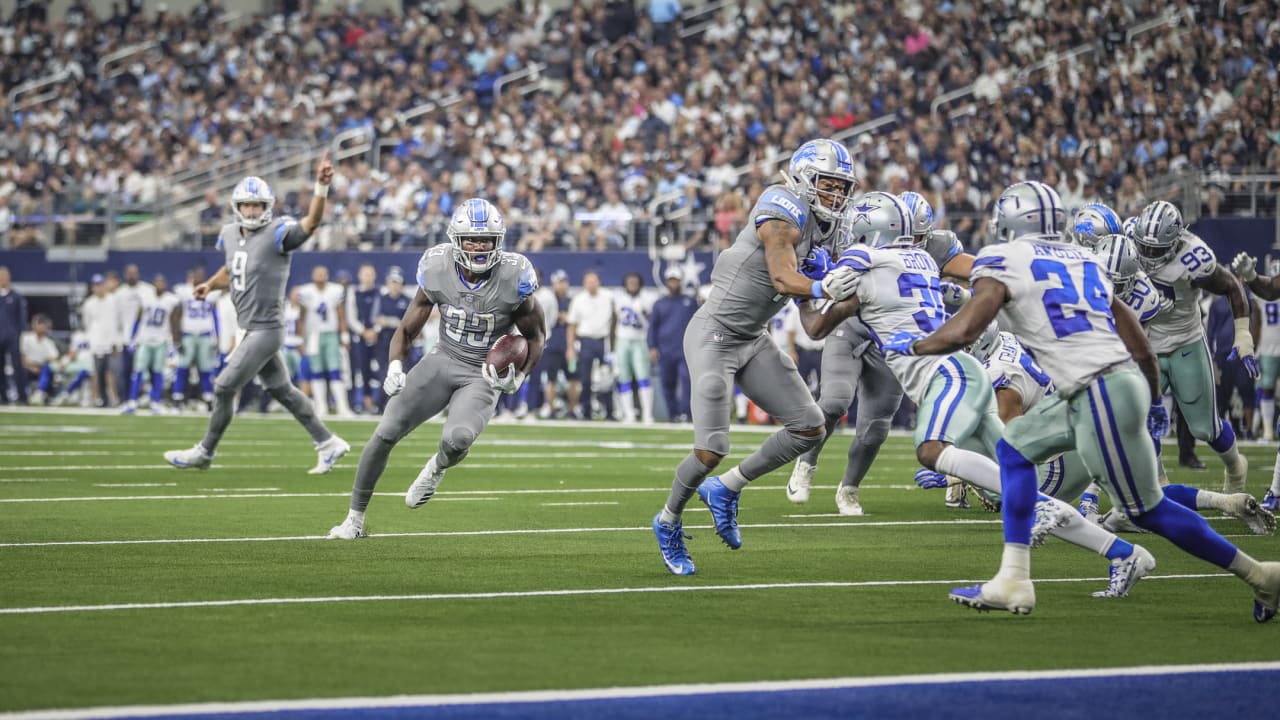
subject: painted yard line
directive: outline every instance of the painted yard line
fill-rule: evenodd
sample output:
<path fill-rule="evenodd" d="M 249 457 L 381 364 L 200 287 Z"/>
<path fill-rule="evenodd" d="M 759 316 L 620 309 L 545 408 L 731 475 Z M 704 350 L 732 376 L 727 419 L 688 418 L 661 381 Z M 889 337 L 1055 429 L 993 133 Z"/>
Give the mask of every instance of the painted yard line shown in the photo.
<path fill-rule="evenodd" d="M 551 507 L 565 507 L 588 506 L 599 506 L 618 505 L 621 503 L 614 501 L 600 501 L 598 502 L 547 502 L 541 503 L 542 506 Z"/>
<path fill-rule="evenodd" d="M 76 541 L 53 541 L 0 543 L 0 549 L 7 548 L 173 544 L 297 541 L 315 541 L 328 540 L 326 535 L 309 536 L 287 536 L 208 538 L 141 539 Z M 631 527 L 551 528 L 450 531 L 430 531 L 371 534 L 369 538 L 462 537 L 490 536 L 635 532 L 652 532 L 652 526 Z M 741 524 L 741 528 L 750 529 L 861 527 L 999 525 L 1001 520 L 959 520 L 940 520 L 815 523 L 777 523 Z M 713 525 L 686 525 L 685 529 L 710 530 Z"/>
<path fill-rule="evenodd" d="M 154 471 L 161 470 L 175 473 L 178 469 L 162 462 L 152 464 L 142 465 L 78 465 L 70 466 L 53 464 L 49 465 L 23 466 L 6 466 L 0 465 L 0 472 L 8 472 L 21 471 L 26 472 L 46 470 L 71 471 L 147 470 Z M 303 470 L 306 463 L 300 462 L 296 464 L 249 464 L 239 465 L 218 463 L 212 467 L 215 469 L 238 469 L 242 470 L 273 469 L 294 469 Z M 355 467 L 353 462 L 349 467 Z"/>
<path fill-rule="evenodd" d="M 758 694 L 903 686 L 919 686 L 1122 677 L 1172 676 L 1229 673 L 1275 672 L 1280 669 L 1280 661 L 1208 664 L 1166 665 L 1021 671 L 998 671 L 788 680 L 773 680 L 578 689 L 560 689 L 454 694 L 276 700 L 106 707 L 0 713 L 2 720 L 104 720 L 133 717 L 247 714 L 283 712 L 496 705 L 697 696 L 724 694 Z"/>
<path fill-rule="evenodd" d="M 278 492 L 282 488 L 274 487 L 260 487 L 256 488 L 197 488 L 197 490 L 204 492 L 229 492 L 233 493 L 240 492 Z"/>
<path fill-rule="evenodd" d="M 478 452 L 473 455 L 479 460 L 518 459 L 543 459 L 554 462 L 564 459 L 615 459 L 654 458 L 657 454 L 670 451 L 650 451 L 642 453 L 610 452 L 552 452 L 540 453 L 518 452 L 509 453 L 497 452 Z M 59 451 L 5 451 L 5 456 L 24 457 L 97 456 L 128 457 L 158 456 L 157 452 L 150 450 L 140 450 L 124 451 L 111 448 L 101 450 Z M 225 453 L 235 458 L 256 457 L 280 457 L 280 452 L 239 452 Z M 678 454 L 682 456 L 689 451 L 685 450 Z M 585 443 L 577 446 L 582 448 Z"/>
<path fill-rule="evenodd" d="M 0 478 L 0 483 L 29 483 L 52 482 L 73 482 L 76 480 L 69 478 Z"/>
<path fill-rule="evenodd" d="M 968 585 L 982 583 L 983 579 L 961 579 L 797 582 L 730 585 L 671 585 L 647 587 L 600 588 L 462 593 L 432 593 L 396 595 L 251 598 L 217 600 L 85 605 L 19 607 L 0 608 L 0 615 L 30 615 L 64 613 L 178 609 L 217 607 L 365 602 L 451 601 L 498 599 L 513 599 L 697 592 L 777 590 L 796 589 L 833 589 L 943 585 Z M 1230 578 L 1229 572 L 1146 576 L 1143 581 L 1160 580 Z M 1035 579 L 1037 583 L 1055 583 L 1100 582 L 1108 579 L 1100 577 Z"/>
<path fill-rule="evenodd" d="M 171 483 L 94 483 L 93 487 L 114 488 L 127 488 L 150 487 L 177 487 L 178 483 L 175 482 Z"/>
<path fill-rule="evenodd" d="M 262 493 L 240 492 L 236 494 L 163 495 L 145 496 L 106 496 L 84 497 L 14 498 L 0 499 L 0 503 L 36 503 L 89 501 L 96 502 L 113 501 L 168 500 L 194 500 L 256 498 L 303 498 L 350 497 L 350 492 L 320 493 Z M 445 497 L 435 496 L 433 500 L 460 502 L 471 501 L 500 500 L 500 497 Z M 402 497 L 404 493 L 374 493 L 377 495 Z"/>

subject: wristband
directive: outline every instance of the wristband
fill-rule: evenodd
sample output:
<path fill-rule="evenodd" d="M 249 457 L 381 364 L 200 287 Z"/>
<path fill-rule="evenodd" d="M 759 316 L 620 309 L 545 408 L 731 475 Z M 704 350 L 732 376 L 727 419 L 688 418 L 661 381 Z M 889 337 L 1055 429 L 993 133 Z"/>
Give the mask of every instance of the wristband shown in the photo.
<path fill-rule="evenodd" d="M 399 360 L 394 360 L 389 362 L 388 369 L 388 373 L 398 374 L 403 374 L 402 366 L 402 362 Z"/>
<path fill-rule="evenodd" d="M 825 299 L 826 296 L 822 288 L 822 280 L 816 280 L 812 282 L 811 291 L 812 298 L 819 299 Z"/>
<path fill-rule="evenodd" d="M 328 196 L 327 195 L 329 188 L 329 184 L 324 184 L 317 180 L 314 185 L 313 192 L 314 196 L 323 198 Z"/>

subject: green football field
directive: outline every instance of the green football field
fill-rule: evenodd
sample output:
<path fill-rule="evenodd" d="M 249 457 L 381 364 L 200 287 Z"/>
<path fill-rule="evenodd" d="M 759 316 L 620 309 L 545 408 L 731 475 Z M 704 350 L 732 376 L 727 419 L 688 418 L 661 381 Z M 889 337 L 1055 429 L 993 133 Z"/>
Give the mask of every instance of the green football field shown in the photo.
<path fill-rule="evenodd" d="M 1252 595 L 1240 582 L 1148 535 L 1136 538 L 1156 555 L 1159 568 L 1126 599 L 1098 601 L 1089 594 L 1105 586 L 1107 561 L 1053 539 L 1033 554 L 1039 604 L 1032 615 L 978 614 L 947 601 L 950 586 L 985 580 L 996 570 L 1002 538 L 997 514 L 944 508 L 942 493 L 913 487 L 914 458 L 908 437 L 891 437 L 863 487 L 864 518 L 838 518 L 832 500 L 850 435 L 829 443 L 811 504 L 794 507 L 783 496 L 788 468 L 754 482 L 741 501 L 744 548 L 733 552 L 720 543 L 696 498 L 685 520 L 698 575 L 672 578 L 662 565 L 650 527 L 693 434 L 687 429 L 608 426 L 497 424 L 488 428 L 463 466 L 450 470 L 434 500 L 418 511 L 407 510 L 401 495 L 437 444 L 440 425 L 427 424 L 397 448 L 368 513 L 369 538 L 355 542 L 325 541 L 324 534 L 344 517 L 358 452 L 374 426 L 365 420 L 330 423 L 355 449 L 330 476 L 308 476 L 316 457 L 304 432 L 286 417 L 237 419 L 209 471 L 179 471 L 162 464 L 162 451 L 191 446 L 204 432 L 204 417 L 119 417 L 82 413 L 2 412 L 0 421 L 0 710 L 253 700 L 485 692 L 1029 669 L 1095 668 L 1280 659 L 1280 625 L 1256 626 L 1251 617 Z M 1280 559 L 1280 541 L 1251 535 L 1235 520 L 1211 515 L 1212 524 L 1257 558 Z M 1250 491 L 1261 496 L 1272 473 L 1273 447 L 1250 445 Z M 1210 472 L 1172 471 L 1173 480 L 1218 488 L 1222 477 L 1215 456 L 1201 445 Z M 760 431 L 734 431 L 734 461 L 765 438 Z"/>

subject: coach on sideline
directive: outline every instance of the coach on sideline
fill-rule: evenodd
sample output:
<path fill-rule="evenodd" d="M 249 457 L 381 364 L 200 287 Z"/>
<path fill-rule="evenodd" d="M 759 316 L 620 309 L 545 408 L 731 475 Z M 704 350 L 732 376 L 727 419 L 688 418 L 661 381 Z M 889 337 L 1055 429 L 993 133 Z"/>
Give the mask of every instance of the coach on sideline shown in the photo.
<path fill-rule="evenodd" d="M 575 369 L 581 385 L 580 409 L 576 411 L 580 418 L 589 420 L 592 416 L 592 369 L 596 362 L 607 363 L 616 327 L 616 316 L 612 293 L 602 293 L 600 279 L 596 271 L 587 271 L 583 276 L 583 290 L 574 296 L 569 305 L 566 356 L 571 374 L 575 374 Z M 606 410 L 606 417 L 612 418 L 612 402 L 611 393 L 605 393 L 601 400 Z"/>

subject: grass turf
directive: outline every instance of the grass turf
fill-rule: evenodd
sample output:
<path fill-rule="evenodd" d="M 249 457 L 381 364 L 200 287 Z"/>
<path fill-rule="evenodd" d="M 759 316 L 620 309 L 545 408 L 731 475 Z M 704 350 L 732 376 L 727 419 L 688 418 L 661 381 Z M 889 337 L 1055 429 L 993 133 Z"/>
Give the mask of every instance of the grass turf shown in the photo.
<path fill-rule="evenodd" d="M 316 459 L 303 431 L 284 418 L 234 422 L 211 471 L 179 471 L 162 466 L 161 451 L 188 446 L 203 433 L 204 418 L 115 417 L 46 413 L 2 413 L 0 431 L 0 564 L 5 570 L 0 608 L 253 599 L 446 594 L 444 598 L 11 614 L 0 615 L 0 709 L 568 688 L 984 670 L 1071 668 L 1280 659 L 1274 628 L 1254 625 L 1248 589 L 1227 576 L 1147 579 L 1125 600 L 1095 600 L 1088 595 L 1105 584 L 1106 560 L 1055 540 L 1035 553 L 1035 576 L 1067 582 L 1039 582 L 1037 610 L 1028 618 L 976 614 L 945 601 L 950 582 L 987 579 L 999 562 L 999 516 L 943 508 L 941 494 L 911 487 L 915 464 L 908 437 L 891 438 L 864 484 L 865 519 L 829 517 L 849 435 L 837 437 L 824 454 L 811 504 L 793 507 L 783 496 L 787 468 L 755 482 L 742 499 L 744 549 L 731 552 L 718 541 L 705 511 L 685 516 L 698 576 L 671 578 L 661 564 L 649 526 L 691 437 L 690 431 L 609 426 L 493 425 L 424 509 L 409 512 L 399 497 L 438 441 L 439 425 L 425 425 L 395 451 L 368 514 L 372 538 L 349 544 L 315 539 L 342 519 L 359 448 L 374 427 L 365 421 L 331 423 L 355 448 L 332 474 L 318 478 L 304 473 Z M 1148 535 L 1140 538 L 1160 562 L 1156 575 L 1215 575 L 1221 572 Z M 848 587 L 769 587 L 673 592 L 513 596 L 511 592 L 825 583 L 881 583 Z M 1255 538 L 1233 519 L 1214 519 L 1212 524 L 1259 558 L 1280 558 L 1274 538 Z M 1275 456 L 1271 447 L 1249 446 L 1251 492 L 1262 494 Z M 34 546 L 33 542 L 286 538 L 262 541 Z M 1222 473 L 1172 470 L 1173 480 L 1217 487 Z M 734 461 L 764 439 L 760 433 L 734 433 Z"/>

